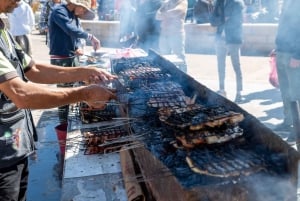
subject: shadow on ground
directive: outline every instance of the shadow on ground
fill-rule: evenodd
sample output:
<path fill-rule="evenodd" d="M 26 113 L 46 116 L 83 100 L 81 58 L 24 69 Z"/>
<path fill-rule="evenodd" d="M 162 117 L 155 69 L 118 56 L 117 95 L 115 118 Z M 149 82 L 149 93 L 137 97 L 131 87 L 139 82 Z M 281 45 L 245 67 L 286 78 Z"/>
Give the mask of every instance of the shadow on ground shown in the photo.
<path fill-rule="evenodd" d="M 258 91 L 245 95 L 244 98 L 243 104 L 246 103 L 251 104 L 251 100 L 252 101 L 256 100 L 259 101 L 259 105 L 266 106 L 270 105 L 270 107 L 263 107 L 269 109 L 264 110 L 265 115 L 263 116 L 258 116 L 257 119 L 262 122 L 268 127 L 272 129 L 277 125 L 270 123 L 270 120 L 274 119 L 279 120 L 283 120 L 283 111 L 282 104 L 278 104 L 278 103 L 282 103 L 282 100 L 280 90 L 273 88 L 274 89 L 270 89 L 259 91 Z"/>

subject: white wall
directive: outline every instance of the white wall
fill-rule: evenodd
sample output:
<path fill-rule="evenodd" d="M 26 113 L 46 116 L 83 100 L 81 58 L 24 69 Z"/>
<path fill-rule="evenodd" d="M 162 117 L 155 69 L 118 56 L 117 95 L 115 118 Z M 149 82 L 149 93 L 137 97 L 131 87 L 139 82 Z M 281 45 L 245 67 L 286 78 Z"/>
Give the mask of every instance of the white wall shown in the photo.
<path fill-rule="evenodd" d="M 277 30 L 277 24 L 251 24 L 245 23 L 243 31 L 244 37 L 244 42 L 242 48 L 242 54 L 250 55 L 255 54 L 263 54 L 267 55 L 275 46 L 275 38 Z M 185 24 L 186 36 L 186 52 L 191 53 L 205 53 L 209 54 L 214 53 L 214 35 L 215 29 L 208 24 L 198 24 L 188 23 Z M 82 21 L 82 25 L 84 29 L 98 37 L 100 39 L 103 46 L 114 47 L 118 47 L 119 27 L 119 21 Z"/>

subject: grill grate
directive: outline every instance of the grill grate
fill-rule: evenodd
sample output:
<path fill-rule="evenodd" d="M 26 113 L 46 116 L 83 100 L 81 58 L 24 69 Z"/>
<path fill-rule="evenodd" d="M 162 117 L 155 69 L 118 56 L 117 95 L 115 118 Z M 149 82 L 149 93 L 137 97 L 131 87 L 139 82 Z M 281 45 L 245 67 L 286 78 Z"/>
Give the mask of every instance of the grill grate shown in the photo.
<path fill-rule="evenodd" d="M 117 116 L 117 109 L 115 105 L 110 105 L 110 103 L 107 104 L 105 108 L 106 109 L 101 110 L 97 109 L 92 109 L 86 104 L 82 102 L 79 105 L 80 116 L 82 123 L 88 124 L 89 123 L 99 122 L 104 121 L 108 121 Z"/>
<path fill-rule="evenodd" d="M 123 145 L 130 143 L 129 139 L 125 137 L 129 135 L 129 134 L 124 128 L 120 127 L 108 128 L 102 128 L 100 127 L 96 128 L 82 129 L 81 132 L 83 136 L 84 140 L 84 145 L 85 151 L 83 152 L 87 155 L 96 154 L 100 154 L 118 151 Z"/>

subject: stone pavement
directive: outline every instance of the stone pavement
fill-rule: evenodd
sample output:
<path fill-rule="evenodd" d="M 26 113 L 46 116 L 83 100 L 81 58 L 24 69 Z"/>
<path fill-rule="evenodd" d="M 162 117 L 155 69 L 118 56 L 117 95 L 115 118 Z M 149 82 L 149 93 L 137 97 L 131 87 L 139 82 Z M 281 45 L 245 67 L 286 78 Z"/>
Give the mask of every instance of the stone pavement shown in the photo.
<path fill-rule="evenodd" d="M 58 124 L 57 111 L 55 108 L 50 110 L 37 110 L 33 112 L 38 129 L 40 140 L 38 144 L 37 159 L 31 161 L 30 166 L 31 170 L 29 180 L 30 179 L 28 197 L 28 201 L 44 200 L 51 201 L 55 201 L 59 200 L 60 194 L 60 182 L 59 177 L 61 164 L 59 158 L 59 148 L 54 128 Z M 268 57 L 262 57 L 242 56 L 241 61 L 244 83 L 244 89 L 243 94 L 245 99 L 244 103 L 238 105 L 256 117 L 267 126 L 272 129 L 277 124 L 281 122 L 283 118 L 280 91 L 271 86 L 268 81 L 268 76 L 270 69 Z M 188 74 L 198 81 L 214 91 L 218 90 L 216 55 L 187 54 Z M 49 63 L 48 47 L 45 44 L 45 36 L 34 32 L 32 35 L 33 56 L 35 60 Z M 233 100 L 235 95 L 235 78 L 229 56 L 227 60 L 226 90 L 228 99 Z M 281 137 L 285 139 L 287 134 L 282 133 L 278 133 Z"/>

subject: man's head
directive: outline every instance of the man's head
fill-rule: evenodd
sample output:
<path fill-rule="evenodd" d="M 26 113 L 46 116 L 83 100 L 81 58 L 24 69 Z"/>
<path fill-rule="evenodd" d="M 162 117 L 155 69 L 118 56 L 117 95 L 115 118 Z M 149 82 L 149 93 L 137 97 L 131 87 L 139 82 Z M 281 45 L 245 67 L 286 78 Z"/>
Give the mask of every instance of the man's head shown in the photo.
<path fill-rule="evenodd" d="M 72 11 L 73 11 L 76 16 L 82 19 L 89 20 L 93 19 L 95 18 L 95 14 L 91 9 L 91 0 L 67 0 L 67 4 L 73 7 Z"/>
<path fill-rule="evenodd" d="M 11 13 L 17 6 L 18 8 L 19 2 L 22 0 L 0 0 L 0 13 Z"/>

